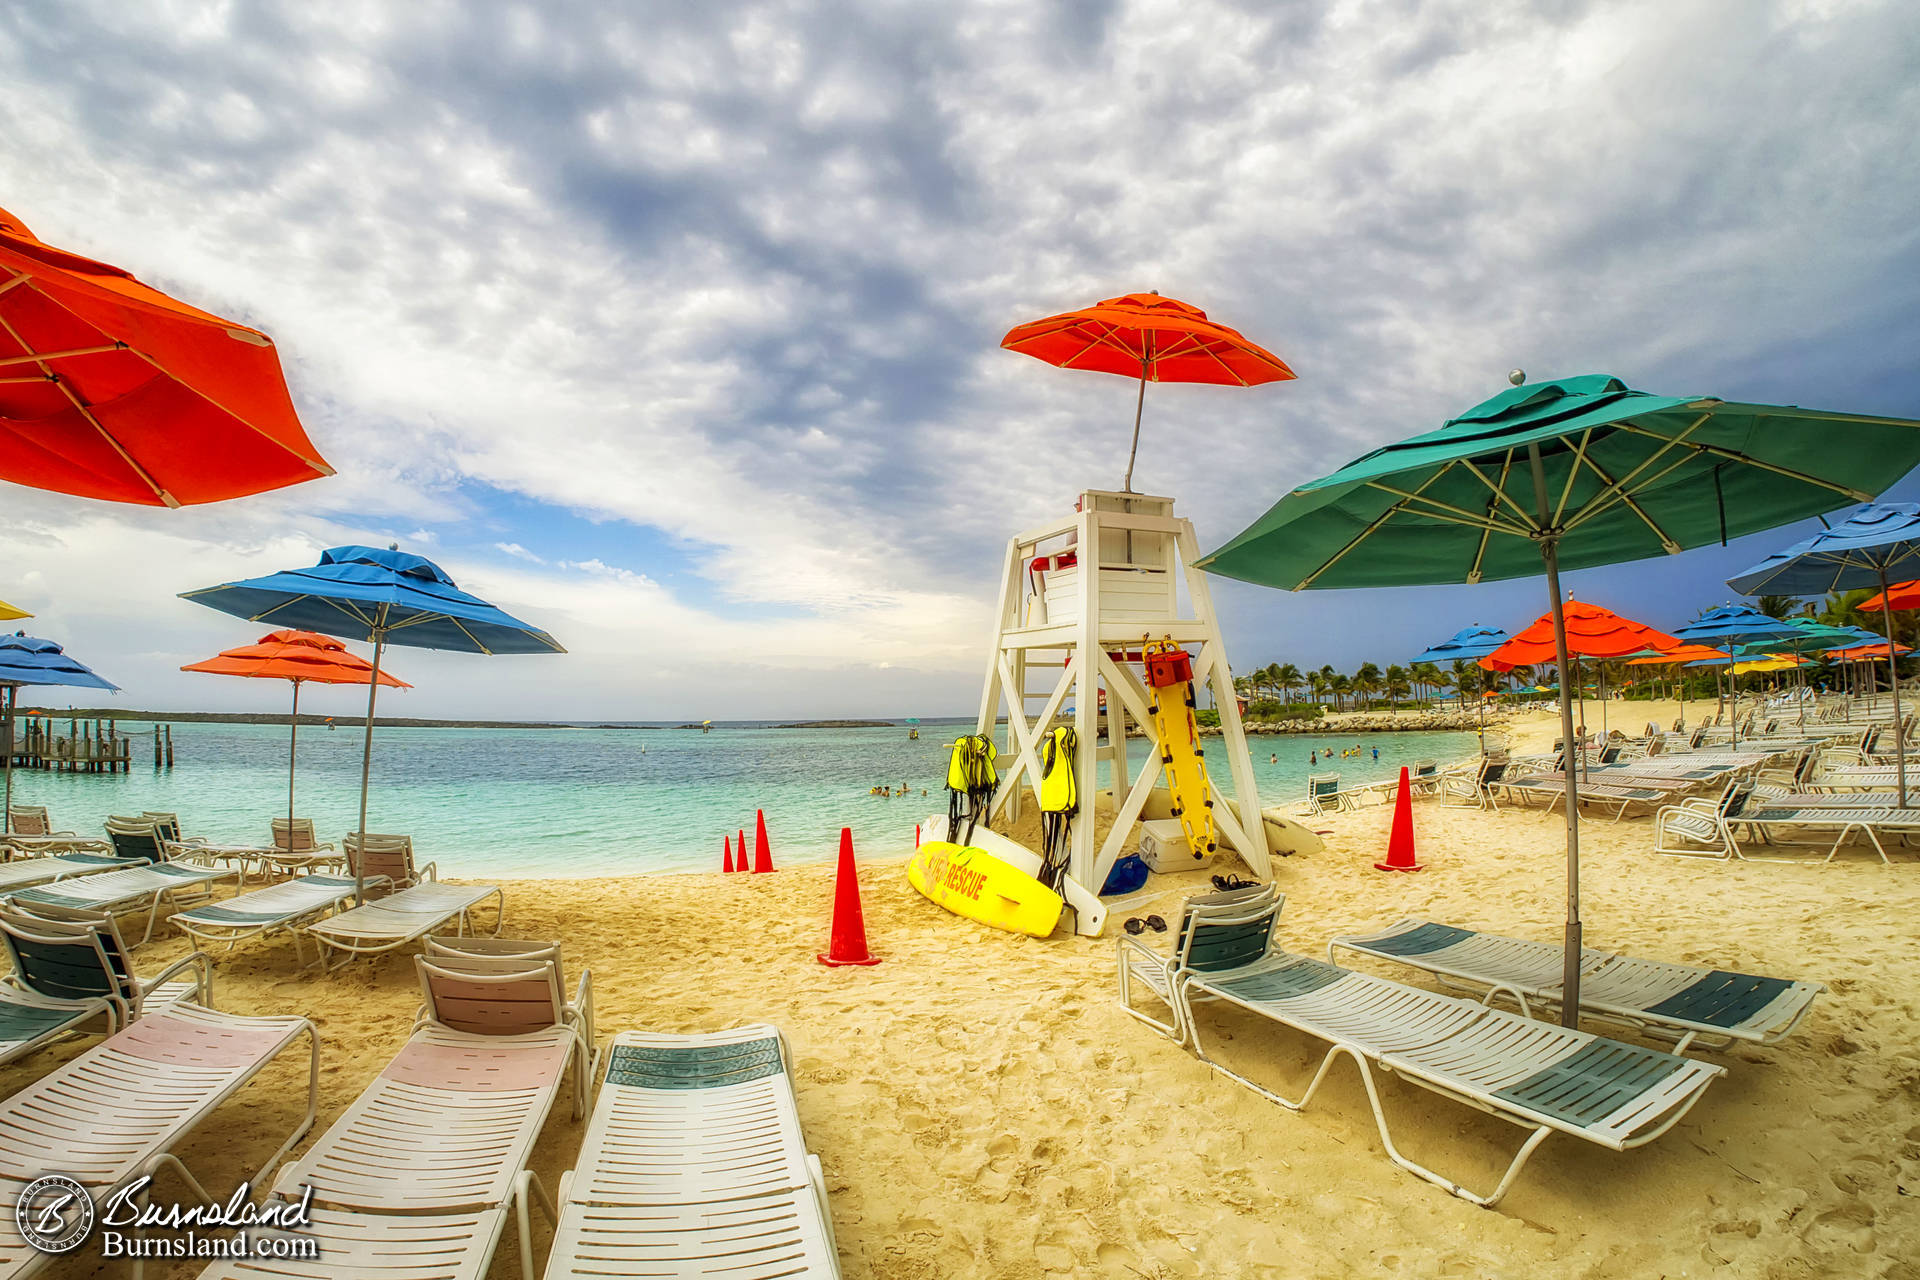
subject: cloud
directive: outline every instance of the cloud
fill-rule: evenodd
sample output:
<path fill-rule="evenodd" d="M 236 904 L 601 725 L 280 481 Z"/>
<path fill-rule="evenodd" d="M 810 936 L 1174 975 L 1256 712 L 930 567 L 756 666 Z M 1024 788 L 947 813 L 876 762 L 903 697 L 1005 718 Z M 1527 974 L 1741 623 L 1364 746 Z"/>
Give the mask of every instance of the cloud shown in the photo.
<path fill-rule="evenodd" d="M 81 2 L 0 12 L 0 118 L 11 208 L 42 234 L 276 335 L 305 420 L 341 475 L 210 516 L 150 515 L 32 499 L 0 507 L 0 589 L 18 562 L 102 602 L 88 621 L 110 645 L 133 644 L 148 586 L 125 570 L 165 544 L 217 579 L 336 536 L 425 544 L 468 577 L 508 584 L 570 648 L 568 676 L 501 674 L 459 695 L 476 711 L 523 677 L 526 699 L 655 714 L 833 711 L 826 699 L 908 698 L 966 707 L 1007 533 L 1063 510 L 1082 486 L 1118 486 L 1135 395 L 1123 379 L 1059 371 L 996 349 L 1011 323 L 1143 287 L 1192 300 L 1290 360 L 1301 381 L 1257 389 L 1149 387 L 1137 481 L 1175 495 L 1215 543 L 1300 481 L 1500 390 L 1505 370 L 1616 372 L 1638 385 L 1912 414 L 1920 248 L 1910 139 L 1920 135 L 1920 16 L 1898 3 L 1419 5 L 1078 4 L 633 6 L 183 4 L 153 8 Z M 1380 641 L 1360 609 L 1339 616 L 1224 591 L 1243 664 L 1286 644 L 1317 663 Z M 683 645 L 702 674 L 662 688 L 618 655 Z M 617 549 L 620 529 L 645 529 L 672 553 L 672 571 Z M 609 546 L 551 540 L 555 519 L 598 521 Z"/>

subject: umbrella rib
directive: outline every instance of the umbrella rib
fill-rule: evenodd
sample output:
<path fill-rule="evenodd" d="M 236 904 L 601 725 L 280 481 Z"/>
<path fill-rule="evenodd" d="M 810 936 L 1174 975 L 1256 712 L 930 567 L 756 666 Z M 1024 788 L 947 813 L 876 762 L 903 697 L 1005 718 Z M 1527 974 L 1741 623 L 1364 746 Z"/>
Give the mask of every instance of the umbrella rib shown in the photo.
<path fill-rule="evenodd" d="M 1585 459 L 1585 455 L 1592 438 L 1592 427 L 1582 432 L 1579 444 L 1575 448 L 1568 475 L 1558 502 L 1556 506 L 1552 523 L 1556 527 L 1563 527 L 1562 522 L 1567 503 L 1570 499 L 1572 490 L 1578 478 L 1580 466 Z"/>
<path fill-rule="evenodd" d="M 73 391 L 66 380 L 57 376 L 45 362 L 45 358 L 34 354 L 32 346 L 4 316 L 0 316 L 0 326 L 33 360 L 47 377 L 62 393 L 87 422 L 93 427 L 136 476 L 168 507 L 177 508 L 181 504 L 155 480 L 102 425 L 89 407 Z"/>
<path fill-rule="evenodd" d="M 317 457 L 309 457 L 256 425 L 246 417 L 234 411 L 195 385 L 192 389 L 194 395 L 218 409 L 238 424 L 306 465 L 320 477 L 328 477 L 336 474 L 335 469 Z M 137 349 L 129 347 L 129 351 L 162 375 L 171 378 L 176 377 L 163 364 Z M 182 380 L 176 378 L 183 386 L 191 386 Z"/>
<path fill-rule="evenodd" d="M 1492 528 L 1491 524 L 1482 530 L 1480 540 L 1467 579 L 1468 585 L 1474 585 L 1480 581 L 1485 554 L 1490 541 Z M 1513 461 L 1513 453 L 1510 449 L 1502 463 L 1500 479 L 1500 484 L 1504 486 Z M 1493 511 L 1497 505 L 1496 498 L 1490 494 L 1488 501 L 1488 518 L 1491 523 Z"/>
<path fill-rule="evenodd" d="M 1874 495 L 1845 485 L 1757 459 L 1752 456 L 1718 446 L 1695 442 L 1682 442 L 1681 447 L 1738 462 L 1841 494 L 1854 501 L 1871 502 Z M 1624 431 L 1657 439 L 1670 438 L 1623 421 L 1617 426 Z"/>
<path fill-rule="evenodd" d="M 479 640 L 464 624 L 460 619 L 447 615 L 448 620 L 452 622 L 458 629 L 472 641 L 482 655 L 492 656 L 492 651 Z"/>
<path fill-rule="evenodd" d="M 1590 458 L 1584 458 L 1584 462 L 1610 489 L 1616 492 L 1618 500 L 1626 505 L 1659 539 L 1663 549 L 1669 554 L 1678 554 L 1682 549 L 1678 543 L 1660 527 L 1628 492 L 1624 485 L 1618 483 L 1601 467 Z M 1595 504 L 1589 503 L 1589 509 Z"/>
<path fill-rule="evenodd" d="M 0 357 L 0 367 L 31 362 L 60 359 L 121 351 L 126 349 L 125 343 L 112 343 L 112 344 L 39 353 L 30 352 L 26 354 L 8 357 Z"/>
<path fill-rule="evenodd" d="M 1410 493 L 1376 481 L 1367 481 L 1365 486 L 1391 494 L 1400 499 L 1395 509 L 1404 508 L 1407 503 L 1420 503 L 1434 509 L 1417 513 L 1463 525 L 1507 533 L 1520 537 L 1530 537 L 1532 528 L 1513 525 L 1496 519 L 1490 514 L 1482 516 L 1462 508 L 1425 496 L 1419 492 Z M 1438 479 L 1437 474 L 1428 484 Z"/>
<path fill-rule="evenodd" d="M 1664 443 L 1631 471 L 1590 500 L 1569 527 L 1575 527 L 1610 504 L 1614 497 L 1613 490 L 1618 489 L 1623 496 L 1645 470 L 1670 451 L 1685 444 L 1686 437 L 1706 422 L 1711 412 L 1703 414 L 1675 436 L 1664 438 Z M 1669 465 L 1644 483 L 1649 486 L 1668 474 L 1688 460 L 1684 455 L 1680 460 Z M 1596 474 L 1605 475 L 1596 467 Z"/>
<path fill-rule="evenodd" d="M 1232 368 L 1218 353 L 1211 344 L 1201 344 L 1199 349 L 1201 353 L 1211 358 L 1235 380 L 1236 384 L 1245 387 L 1250 386 L 1246 379 L 1237 371 Z"/>
<path fill-rule="evenodd" d="M 1461 458 L 1457 462 L 1484 485 L 1499 501 L 1503 502 L 1517 514 L 1528 530 L 1537 529 L 1537 517 L 1518 504 L 1504 489 L 1506 469 L 1502 471 L 1503 485 L 1496 485 L 1485 476 L 1471 459 Z M 1507 450 L 1507 466 L 1511 465 L 1513 450 Z"/>

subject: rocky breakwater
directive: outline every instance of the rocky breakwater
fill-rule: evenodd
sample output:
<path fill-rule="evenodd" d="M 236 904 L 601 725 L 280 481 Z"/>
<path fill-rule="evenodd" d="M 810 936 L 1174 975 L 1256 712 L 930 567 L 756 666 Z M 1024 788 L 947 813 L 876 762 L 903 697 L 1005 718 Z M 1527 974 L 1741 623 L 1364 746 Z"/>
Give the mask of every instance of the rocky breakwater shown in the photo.
<path fill-rule="evenodd" d="M 1452 731 L 1476 731 L 1483 725 L 1479 710 L 1445 709 L 1399 710 L 1378 710 L 1327 714 L 1316 719 L 1293 719 L 1277 721 L 1246 720 L 1243 727 L 1249 736 L 1286 734 L 1335 735 L 1381 732 Z M 1487 714 L 1484 724 L 1490 728 L 1503 723 L 1505 715 Z M 1206 727 L 1201 730 L 1202 735 L 1215 735 L 1222 731 L 1217 727 Z"/>

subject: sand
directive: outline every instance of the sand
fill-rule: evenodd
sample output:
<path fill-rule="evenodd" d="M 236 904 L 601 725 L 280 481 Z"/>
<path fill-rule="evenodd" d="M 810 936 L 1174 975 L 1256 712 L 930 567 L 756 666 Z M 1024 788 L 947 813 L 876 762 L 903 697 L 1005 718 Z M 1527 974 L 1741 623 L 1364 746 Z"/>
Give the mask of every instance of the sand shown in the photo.
<path fill-rule="evenodd" d="M 831 867 L 788 868 L 770 876 L 679 875 L 594 881 L 508 882 L 508 934 L 564 939 L 570 969 L 591 966 L 601 1036 L 632 1026 L 693 1031 L 764 1019 L 787 1034 L 806 1139 L 824 1163 L 843 1268 L 847 1277 L 1526 1276 L 1920 1276 L 1920 963 L 1913 954 L 1920 876 L 1913 852 L 1889 869 L 1856 854 L 1827 867 L 1686 862 L 1651 855 L 1649 824 L 1633 820 L 1586 827 L 1588 943 L 1644 955 L 1824 981 L 1831 987 L 1798 1033 L 1779 1047 L 1716 1054 L 1731 1072 L 1675 1130 L 1649 1147 L 1619 1155 L 1560 1136 L 1548 1140 L 1498 1209 L 1478 1209 L 1398 1170 L 1385 1159 L 1356 1075 L 1342 1065 L 1306 1113 L 1286 1112 L 1222 1077 L 1114 1007 L 1114 939 L 1031 940 L 990 931 L 936 910 L 906 886 L 897 849 L 864 851 L 861 879 L 876 968 L 825 969 L 813 957 L 826 943 Z M 1393 877 L 1370 870 L 1386 843 L 1387 808 L 1315 821 L 1330 834 L 1325 852 L 1280 862 L 1286 944 L 1317 955 L 1329 935 L 1413 912 L 1545 940 L 1559 937 L 1563 869 L 1560 820 L 1523 812 L 1483 815 L 1419 803 L 1414 814 L 1424 872 Z M 217 959 L 219 1007 L 246 1012 L 309 1011 L 324 1041 L 320 1126 L 335 1118 L 404 1041 L 416 1001 L 410 957 L 358 963 L 327 978 L 296 975 L 287 943 L 253 944 Z M 1517 1144 L 1520 1130 L 1389 1080 L 1383 1093 L 1403 1149 L 1474 1187 L 1489 1187 Z M 298 1112 L 297 1070 L 285 1068 L 224 1109 L 183 1148 L 190 1163 L 220 1194 L 274 1146 Z M 1319 1055 L 1310 1043 L 1237 1014 L 1207 1015 L 1210 1041 L 1232 1063 L 1297 1094 Z M 560 1105 L 537 1146 L 536 1170 L 550 1188 L 573 1162 L 583 1129 Z M 1114 913 L 1168 915 L 1205 874 L 1157 880 Z M 10 1092 L 84 1048 L 76 1044 L 0 1069 L 0 1091 Z M 49 1275 L 121 1274 L 123 1265 L 71 1258 Z M 184 951 L 170 938 L 139 952 L 153 966 Z M 490 1274 L 503 1280 L 519 1271 L 510 1238 Z M 536 1256 L 543 1259 L 552 1228 L 536 1217 Z M 457 852 L 433 850 L 443 868 L 458 867 Z"/>

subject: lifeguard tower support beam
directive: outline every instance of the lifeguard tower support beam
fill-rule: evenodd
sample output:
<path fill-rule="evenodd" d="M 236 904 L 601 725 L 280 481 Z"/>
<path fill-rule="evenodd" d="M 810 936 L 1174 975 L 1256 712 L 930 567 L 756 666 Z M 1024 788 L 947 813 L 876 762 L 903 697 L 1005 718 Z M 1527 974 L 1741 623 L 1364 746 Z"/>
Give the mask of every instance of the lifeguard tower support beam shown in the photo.
<path fill-rule="evenodd" d="M 1198 651 L 1193 665 L 1195 684 L 1210 687 L 1220 717 L 1239 818 L 1214 785 L 1214 817 L 1221 836 L 1263 878 L 1269 875 L 1269 849 L 1235 693 L 1206 578 L 1190 567 L 1200 554 L 1192 524 L 1173 515 L 1172 498 L 1091 490 L 1083 493 L 1076 513 L 1013 536 L 1008 545 L 977 731 L 990 735 L 1004 706 L 1008 723 L 1001 749 L 1001 780 L 991 804 L 990 819 L 1020 816 L 1025 790 L 1038 799 L 1040 741 L 1070 697 L 1080 749 L 1077 761 L 1082 810 L 1071 831 L 1070 876 L 1095 893 L 1104 882 L 1162 771 L 1147 690 L 1135 666 L 1142 640 L 1167 638 Z M 1104 842 L 1094 847 L 1097 759 L 1108 759 L 1118 811 Z M 1135 777 L 1128 743 L 1137 734 L 1148 748 Z M 1102 690 L 1105 696 L 1107 745 L 1096 748 Z M 1055 672 L 1049 688 L 1029 689 L 1029 673 Z M 1193 617 L 1178 615 L 1178 586 L 1184 582 Z M 1028 713 L 1035 700 L 1044 700 L 1036 717 Z M 1063 555 L 1078 562 L 1057 566 Z"/>

